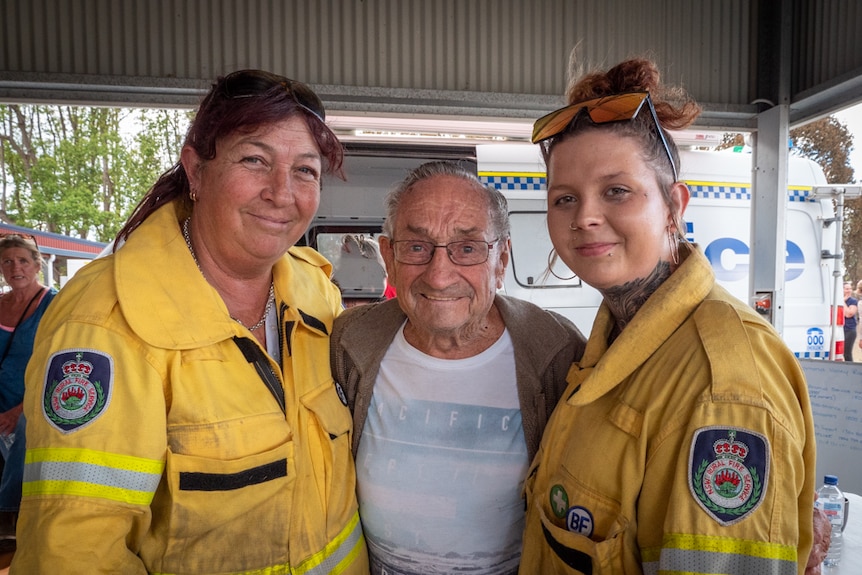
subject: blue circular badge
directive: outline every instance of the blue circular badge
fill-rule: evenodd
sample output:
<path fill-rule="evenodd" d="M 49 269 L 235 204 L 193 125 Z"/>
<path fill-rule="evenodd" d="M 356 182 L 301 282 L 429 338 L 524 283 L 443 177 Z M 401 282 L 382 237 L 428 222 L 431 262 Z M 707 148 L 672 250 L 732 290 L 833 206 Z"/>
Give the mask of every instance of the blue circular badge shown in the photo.
<path fill-rule="evenodd" d="M 590 537 L 594 529 L 594 523 L 592 514 L 586 508 L 579 506 L 573 506 L 568 509 L 566 517 L 566 526 L 569 531 L 577 533 L 586 537 Z"/>

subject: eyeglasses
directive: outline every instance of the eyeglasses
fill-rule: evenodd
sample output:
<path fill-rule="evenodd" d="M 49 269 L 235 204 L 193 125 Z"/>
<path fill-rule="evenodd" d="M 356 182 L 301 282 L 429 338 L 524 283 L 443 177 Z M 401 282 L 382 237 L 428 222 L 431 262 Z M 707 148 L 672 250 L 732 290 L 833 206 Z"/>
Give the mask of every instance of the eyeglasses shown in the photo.
<path fill-rule="evenodd" d="M 585 110 L 592 122 L 598 124 L 634 120 L 646 102 L 658 134 L 671 165 L 675 182 L 678 178 L 678 172 L 669 146 L 662 129 L 651 98 L 649 92 L 632 92 L 596 98 L 573 104 L 550 113 L 538 119 L 534 124 L 531 142 L 537 143 L 560 134 L 581 111 Z"/>
<path fill-rule="evenodd" d="M 471 240 L 457 241 L 441 245 L 436 245 L 431 242 L 416 240 L 401 240 L 392 242 L 395 258 L 398 262 L 411 265 L 425 265 L 432 260 L 435 250 L 444 247 L 451 262 L 460 266 L 471 266 L 481 264 L 487 261 L 490 250 L 499 239 L 490 242 Z"/>
<path fill-rule="evenodd" d="M 278 85 L 282 86 L 298 105 L 315 115 L 321 121 L 325 121 L 325 110 L 322 102 L 313 90 L 304 83 L 262 70 L 241 70 L 226 75 L 221 82 L 221 89 L 228 98 L 244 98 L 257 96 Z"/>

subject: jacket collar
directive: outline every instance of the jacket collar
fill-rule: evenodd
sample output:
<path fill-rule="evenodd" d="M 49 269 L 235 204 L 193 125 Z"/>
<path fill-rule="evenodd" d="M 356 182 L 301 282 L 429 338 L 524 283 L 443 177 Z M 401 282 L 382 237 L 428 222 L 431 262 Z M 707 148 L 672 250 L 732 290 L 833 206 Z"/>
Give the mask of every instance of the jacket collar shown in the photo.
<path fill-rule="evenodd" d="M 693 246 L 683 243 L 680 248 L 681 265 L 649 298 L 609 348 L 607 340 L 615 321 L 604 301 L 598 311 L 582 361 L 573 365 L 568 378 L 570 384 L 581 384 L 581 389 L 568 400 L 570 404 L 586 404 L 604 395 L 631 374 L 651 357 L 656 351 L 691 315 L 706 297 L 714 285 L 714 274 L 708 260 Z"/>
<path fill-rule="evenodd" d="M 562 347 L 568 344 L 569 333 L 549 314 L 536 314 L 534 305 L 517 299 L 497 294 L 494 302 L 513 341 L 517 341 L 516 354 L 518 358 L 535 358 L 523 364 L 545 367 Z M 352 309 L 341 321 L 349 319 L 351 325 L 366 325 L 358 319 L 366 314 L 372 314 L 376 334 L 386 334 L 385 341 L 378 338 L 369 338 L 367 329 L 345 329 L 341 344 L 356 365 L 365 366 L 379 363 L 407 316 L 400 308 L 397 299 Z M 539 339 L 535 338 L 535 334 L 540 332 L 548 336 Z M 557 344 L 549 346 L 547 341 L 553 341 Z"/>
<path fill-rule="evenodd" d="M 190 254 L 180 229 L 175 203 L 170 203 L 160 208 L 141 224 L 115 254 L 115 277 L 118 301 L 124 316 L 135 333 L 150 345 L 170 349 L 189 349 L 208 345 L 246 333 L 230 316 L 227 307 L 217 292 L 203 277 Z M 331 332 L 331 313 L 316 283 L 297 278 L 301 267 L 309 265 L 327 270 L 329 265 L 324 258 L 303 248 L 291 248 L 288 253 L 275 264 L 273 271 L 277 309 L 285 311 L 285 319 L 304 325 L 316 334 L 327 335 Z M 156 271 L 155 266 L 163 266 L 162 272 Z M 302 302 L 301 314 L 296 302 Z M 281 287 L 290 286 L 289 294 Z"/>
<path fill-rule="evenodd" d="M 342 322 L 345 327 L 340 345 L 350 357 L 354 364 L 361 367 L 365 372 L 371 366 L 379 364 L 392 342 L 400 327 L 408 317 L 402 312 L 397 298 L 378 303 L 365 305 L 353 308 L 344 313 L 337 321 Z M 363 327 L 365 323 L 359 319 L 370 313 L 369 318 L 374 318 L 372 323 L 375 337 L 369 337 L 369 331 Z"/>

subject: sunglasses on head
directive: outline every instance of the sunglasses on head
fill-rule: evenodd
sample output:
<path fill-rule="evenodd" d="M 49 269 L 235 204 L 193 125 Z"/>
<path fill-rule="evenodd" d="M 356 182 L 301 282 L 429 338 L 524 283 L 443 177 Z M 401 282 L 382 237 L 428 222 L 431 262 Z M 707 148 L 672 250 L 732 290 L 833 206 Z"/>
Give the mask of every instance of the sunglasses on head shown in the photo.
<path fill-rule="evenodd" d="M 585 111 L 594 124 L 600 124 L 634 120 L 646 103 L 657 129 L 656 130 L 669 160 L 674 176 L 674 182 L 678 179 L 677 169 L 650 96 L 649 92 L 633 92 L 601 97 L 575 103 L 550 113 L 538 119 L 534 124 L 531 142 L 537 143 L 562 133 L 581 111 Z"/>
<path fill-rule="evenodd" d="M 38 244 L 35 236 L 31 234 L 22 233 L 18 232 L 0 232 L 0 241 L 6 240 L 6 239 L 26 241 L 30 241 L 38 247 Z"/>
<path fill-rule="evenodd" d="M 278 85 L 282 86 L 298 105 L 315 115 L 321 121 L 325 121 L 325 110 L 321 100 L 311 88 L 304 83 L 262 70 L 241 70 L 229 74 L 222 79 L 220 87 L 225 95 L 231 99 L 257 96 L 269 90 Z"/>

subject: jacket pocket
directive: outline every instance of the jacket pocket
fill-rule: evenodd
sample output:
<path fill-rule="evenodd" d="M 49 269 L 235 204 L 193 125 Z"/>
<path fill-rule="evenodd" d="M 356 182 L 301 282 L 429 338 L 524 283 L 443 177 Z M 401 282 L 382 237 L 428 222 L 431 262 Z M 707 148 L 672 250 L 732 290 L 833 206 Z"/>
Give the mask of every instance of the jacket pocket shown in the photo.
<path fill-rule="evenodd" d="M 544 541 L 550 550 L 546 555 L 548 559 L 547 571 L 543 568 L 542 573 L 572 574 L 581 573 L 585 575 L 603 575 L 623 573 L 622 540 L 627 522 L 618 516 L 613 525 L 613 529 L 608 538 L 601 541 L 594 541 L 587 537 L 559 527 L 549 520 L 544 509 L 539 509 Z"/>
<path fill-rule="evenodd" d="M 311 451 L 308 458 L 314 477 L 318 492 L 324 494 L 327 515 L 334 518 L 340 515 L 343 521 L 347 520 L 356 509 L 355 482 L 355 474 L 350 446 L 350 433 L 352 429 L 352 420 L 349 410 L 342 402 L 333 383 L 323 385 L 301 397 L 300 401 L 308 416 L 308 447 Z"/>
<path fill-rule="evenodd" d="M 287 442 L 265 452 L 232 460 L 220 460 L 198 456 L 178 454 L 167 450 L 166 481 L 160 487 L 154 502 L 154 523 L 152 529 L 158 538 L 164 537 L 165 550 L 162 571 L 173 572 L 230 571 L 247 569 L 249 565 L 275 564 L 273 549 L 286 563 L 288 555 L 289 518 L 296 475 L 293 442 Z M 238 538 L 254 533 L 241 545 L 234 545 Z"/>
<path fill-rule="evenodd" d="M 562 518 L 551 514 L 549 493 L 533 493 L 533 485 L 528 483 L 528 498 L 533 508 L 529 514 L 539 518 L 539 522 L 528 520 L 529 529 L 525 537 L 525 544 L 541 551 L 527 554 L 538 565 L 522 565 L 522 572 L 565 575 L 603 575 L 623 573 L 624 565 L 623 553 L 624 545 L 623 540 L 629 522 L 621 513 L 619 504 L 611 499 L 581 486 L 570 477 L 551 484 L 564 487 L 570 505 Z"/>

